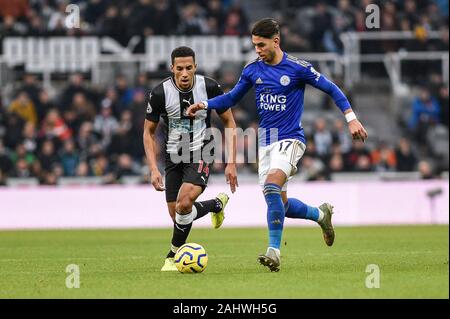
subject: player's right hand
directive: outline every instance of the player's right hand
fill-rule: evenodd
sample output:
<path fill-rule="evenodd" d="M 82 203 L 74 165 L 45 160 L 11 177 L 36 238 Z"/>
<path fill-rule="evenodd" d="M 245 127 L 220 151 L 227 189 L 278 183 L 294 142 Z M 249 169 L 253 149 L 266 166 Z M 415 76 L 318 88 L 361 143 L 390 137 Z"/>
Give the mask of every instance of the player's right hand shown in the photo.
<path fill-rule="evenodd" d="M 151 172 L 151 182 L 156 191 L 164 191 L 165 189 L 163 182 L 162 176 L 158 170 L 156 170 Z"/>
<path fill-rule="evenodd" d="M 191 117 L 195 117 L 196 112 L 198 112 L 200 110 L 205 109 L 205 106 L 201 103 L 196 103 L 189 106 L 186 111 L 186 116 Z"/>
<path fill-rule="evenodd" d="M 353 140 L 361 140 L 363 143 L 368 137 L 368 136 L 367 132 L 361 123 L 356 119 L 353 120 L 348 123 L 348 125 L 349 129 L 352 136 Z"/>

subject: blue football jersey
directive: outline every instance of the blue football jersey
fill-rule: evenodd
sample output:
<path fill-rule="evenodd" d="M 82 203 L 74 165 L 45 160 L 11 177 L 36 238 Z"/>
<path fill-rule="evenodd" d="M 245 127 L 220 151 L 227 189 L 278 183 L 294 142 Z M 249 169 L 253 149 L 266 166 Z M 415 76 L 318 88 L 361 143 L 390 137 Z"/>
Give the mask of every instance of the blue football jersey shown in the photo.
<path fill-rule="evenodd" d="M 324 76 L 315 70 L 311 64 L 283 52 L 283 60 L 278 65 L 269 65 L 259 58 L 246 65 L 236 86 L 228 93 L 206 101 L 208 108 L 215 109 L 227 108 L 236 104 L 248 91 L 251 87 L 255 86 L 255 101 L 258 114 L 260 131 L 260 143 L 268 145 L 279 140 L 290 139 L 296 139 L 306 143 L 301 120 L 304 109 L 304 97 L 305 85 L 309 84 L 325 92 L 331 96 L 336 104 L 343 112 L 351 107 L 349 101 L 338 87 Z"/>

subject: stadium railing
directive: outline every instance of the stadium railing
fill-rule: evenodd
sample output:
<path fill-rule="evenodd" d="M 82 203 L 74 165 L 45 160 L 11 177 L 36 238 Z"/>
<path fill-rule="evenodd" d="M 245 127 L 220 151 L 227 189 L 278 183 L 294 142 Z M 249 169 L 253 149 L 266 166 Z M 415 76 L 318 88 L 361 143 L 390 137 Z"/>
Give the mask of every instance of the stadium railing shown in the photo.
<path fill-rule="evenodd" d="M 361 54 L 362 41 L 411 40 L 417 39 L 415 33 L 411 31 L 378 31 L 376 32 L 348 32 L 340 34 L 340 39 L 343 43 L 344 49 L 342 57 L 345 69 L 345 82 L 346 86 L 351 87 L 356 83 L 361 82 L 361 63 L 385 63 L 386 53 L 375 53 Z M 403 60 L 434 60 L 438 59 L 442 60 L 442 70 L 446 83 L 448 83 L 448 51 L 444 52 L 408 52 L 403 50 L 395 55 L 396 67 L 397 72 L 399 69 L 398 64 Z M 431 31 L 426 35 L 426 39 L 434 40 L 441 37 L 441 31 Z M 397 79 L 401 80 L 400 72 Z M 388 73 L 390 77 L 392 73 Z"/>
<path fill-rule="evenodd" d="M 155 36 L 146 38 L 144 54 L 132 54 L 135 44 L 124 48 L 114 40 L 107 37 L 52 37 L 48 38 L 18 37 L 8 37 L 3 40 L 3 54 L 0 58 L 0 85 L 4 86 L 14 80 L 13 71 L 15 67 L 23 65 L 26 72 L 42 74 L 44 87 L 51 88 L 52 74 L 57 73 L 90 72 L 94 84 L 113 79 L 109 73 L 124 69 L 134 75 L 138 72 L 166 69 L 170 62 L 170 53 L 173 48 L 180 45 L 189 45 L 197 52 L 199 68 L 209 73 L 220 69 L 225 62 L 242 64 L 256 57 L 248 37 L 229 36 L 225 37 L 209 36 L 172 36 L 166 37 Z M 447 84 L 449 80 L 448 63 L 448 52 L 409 52 L 403 51 L 391 53 L 361 53 L 361 41 L 414 40 L 416 35 L 412 32 L 382 31 L 380 32 L 350 32 L 341 34 L 341 40 L 344 46 L 343 55 L 327 52 L 321 53 L 295 52 L 291 53 L 313 63 L 317 63 L 324 74 L 344 77 L 346 87 L 350 88 L 361 81 L 362 73 L 361 63 L 380 63 L 385 65 L 387 73 L 397 92 L 402 92 L 401 62 L 408 60 L 441 60 L 443 79 Z M 437 31 L 427 33 L 427 39 L 440 39 L 441 33 Z M 127 68 L 121 67 L 127 64 Z"/>

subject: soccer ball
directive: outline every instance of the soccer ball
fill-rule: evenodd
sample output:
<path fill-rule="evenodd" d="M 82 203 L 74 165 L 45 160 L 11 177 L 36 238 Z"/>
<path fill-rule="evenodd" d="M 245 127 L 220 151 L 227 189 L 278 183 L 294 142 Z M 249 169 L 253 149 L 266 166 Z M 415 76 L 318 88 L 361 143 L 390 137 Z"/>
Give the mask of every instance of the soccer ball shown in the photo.
<path fill-rule="evenodd" d="M 174 258 L 175 264 L 179 272 L 184 273 L 199 273 L 204 271 L 207 265 L 208 259 L 207 254 L 205 250 L 201 245 L 194 243 L 186 243 L 179 248 L 176 253 Z"/>

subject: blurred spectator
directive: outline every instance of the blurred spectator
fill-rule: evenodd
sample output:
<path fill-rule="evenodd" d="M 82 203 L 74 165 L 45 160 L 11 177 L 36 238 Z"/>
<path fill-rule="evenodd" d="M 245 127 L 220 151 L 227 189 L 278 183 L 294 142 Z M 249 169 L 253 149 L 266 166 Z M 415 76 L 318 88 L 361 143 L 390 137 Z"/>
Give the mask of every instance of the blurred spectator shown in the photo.
<path fill-rule="evenodd" d="M 13 177 L 26 178 L 30 177 L 32 176 L 31 171 L 29 165 L 25 159 L 23 158 L 19 158 L 15 164 L 14 172 L 12 174 Z"/>
<path fill-rule="evenodd" d="M 134 98 L 134 94 L 138 91 L 150 92 L 151 90 L 151 88 L 148 80 L 147 75 L 144 71 L 137 76 L 136 82 L 137 82 L 133 90 L 133 96 Z"/>
<path fill-rule="evenodd" d="M 112 87 L 110 87 L 106 89 L 106 90 L 104 98 L 102 99 L 100 104 L 102 108 L 104 106 L 109 106 L 111 107 L 113 111 L 113 115 L 117 118 L 121 117 L 120 116 L 121 111 L 126 108 L 120 103 L 118 95 L 116 89 Z"/>
<path fill-rule="evenodd" d="M 382 172 L 387 171 L 395 171 L 397 163 L 395 151 L 388 146 L 386 142 L 380 142 L 377 148 L 373 149 L 371 153 L 371 162 L 374 167 L 376 171 Z"/>
<path fill-rule="evenodd" d="M 12 170 L 14 165 L 10 157 L 6 152 L 6 150 L 1 139 L 0 140 L 0 170 L 5 176 L 10 174 L 10 173 Z"/>
<path fill-rule="evenodd" d="M 65 141 L 63 145 L 63 149 L 60 155 L 61 160 L 61 164 L 63 168 L 63 172 L 64 176 L 75 176 L 77 167 L 78 166 L 79 158 L 74 141 L 70 139 Z"/>
<path fill-rule="evenodd" d="M 77 146 L 81 151 L 80 153 L 80 157 L 82 160 L 86 160 L 95 155 L 95 153 L 101 150 L 100 142 L 98 137 L 93 130 L 93 126 L 92 122 L 85 121 L 81 124 L 79 132 L 76 140 Z"/>
<path fill-rule="evenodd" d="M 64 141 L 72 137 L 72 130 L 67 126 L 62 118 L 61 118 L 57 109 L 50 109 L 44 119 L 42 123 L 41 129 L 39 133 L 39 137 L 44 138 L 57 138 L 61 141 Z"/>
<path fill-rule="evenodd" d="M 313 49 L 316 51 L 324 51 L 323 45 L 323 40 L 326 30 L 327 32 L 328 27 L 332 25 L 332 19 L 331 15 L 328 10 L 326 3 L 322 1 L 317 1 L 314 10 L 315 14 L 312 20 L 312 32 L 311 36 Z"/>
<path fill-rule="evenodd" d="M 53 186 L 57 185 L 58 181 L 58 178 L 56 174 L 52 171 L 43 171 L 39 179 L 39 184 L 42 185 L 49 186 Z"/>
<path fill-rule="evenodd" d="M 40 88 L 35 75 L 31 74 L 25 74 L 23 81 L 23 85 L 21 89 L 21 91 L 25 92 L 31 100 L 33 104 L 37 106 L 39 101 L 39 96 Z"/>
<path fill-rule="evenodd" d="M 46 139 L 42 144 L 40 152 L 38 156 L 40 162 L 43 170 L 47 171 L 51 171 L 53 169 L 53 165 L 58 163 L 60 161 L 59 157 L 56 153 L 55 151 L 55 147 L 53 141 L 50 139 Z"/>
<path fill-rule="evenodd" d="M 138 0 L 137 3 L 132 4 L 130 12 L 130 20 L 127 27 L 128 31 L 128 36 L 130 37 L 134 35 L 148 36 L 154 34 L 154 30 L 152 28 L 152 21 L 154 17 L 154 11 L 153 6 L 151 0 Z"/>
<path fill-rule="evenodd" d="M 178 34 L 187 35 L 200 35 L 208 33 L 208 26 L 207 21 L 205 17 L 201 12 L 201 8 L 195 3 L 191 3 L 184 6 L 181 10 L 181 16 L 180 23 L 177 30 Z"/>
<path fill-rule="evenodd" d="M 165 35 L 174 34 L 176 31 L 176 27 L 179 23 L 179 19 L 177 10 L 173 2 L 168 0 L 160 0 L 154 2 L 154 10 L 155 10 L 152 21 L 151 27 L 155 35 Z M 214 2 L 213 0 L 209 2 Z"/>
<path fill-rule="evenodd" d="M 111 141 L 112 135 L 115 133 L 119 126 L 118 122 L 112 114 L 112 109 L 108 104 L 104 104 L 101 108 L 101 113 L 95 117 L 94 126 L 94 131 L 98 133 L 101 137 L 101 144 L 103 149 L 107 149 Z"/>
<path fill-rule="evenodd" d="M 136 175 L 140 172 L 136 169 L 136 167 L 130 155 L 128 154 L 120 154 L 118 158 L 117 168 L 116 172 L 115 172 L 118 179 L 119 179 L 123 176 L 131 176 Z"/>
<path fill-rule="evenodd" d="M 358 171 L 359 170 L 364 170 L 371 169 L 370 164 L 370 153 L 363 141 L 358 140 L 353 143 L 353 148 L 345 158 L 345 162 L 346 169 L 350 170 L 350 171 L 354 170 Z"/>
<path fill-rule="evenodd" d="M 38 98 L 36 105 L 38 116 L 39 121 L 42 121 L 49 110 L 56 107 L 52 100 L 51 100 L 49 95 L 47 91 L 43 89 L 39 91 Z"/>
<path fill-rule="evenodd" d="M 115 89 L 117 93 L 118 97 L 119 104 L 116 106 L 121 108 L 116 110 L 115 111 L 115 115 L 120 118 L 121 113 L 126 109 L 127 109 L 133 98 L 133 90 L 129 87 L 128 82 L 128 81 L 124 75 L 118 75 L 116 78 L 116 84 Z"/>
<path fill-rule="evenodd" d="M 22 90 L 15 99 L 11 103 L 8 110 L 9 112 L 16 113 L 20 118 L 26 122 L 32 122 L 35 126 L 38 120 L 37 115 L 36 109 L 34 103 L 30 99 L 27 93 Z"/>
<path fill-rule="evenodd" d="M 373 170 L 373 167 L 371 161 L 370 156 L 362 154 L 357 157 L 357 160 L 355 164 L 354 169 L 357 172 L 369 172 Z"/>
<path fill-rule="evenodd" d="M 282 47 L 284 51 L 291 52 L 306 52 L 311 51 L 310 42 L 301 35 L 297 32 L 293 32 L 289 25 L 285 24 L 281 26 Z"/>
<path fill-rule="evenodd" d="M 207 11 L 208 25 L 209 33 L 211 34 L 215 34 L 222 35 L 223 33 L 223 29 L 225 22 L 225 12 L 222 6 L 222 4 L 221 0 L 209 0 L 207 6 Z"/>
<path fill-rule="evenodd" d="M 345 168 L 344 165 L 344 160 L 342 155 L 338 154 L 333 154 L 330 159 L 328 164 L 330 172 L 333 173 L 343 172 Z"/>
<path fill-rule="evenodd" d="M 76 169 L 76 176 L 79 177 L 86 177 L 91 176 L 91 175 L 88 163 L 85 161 L 80 161 Z"/>
<path fill-rule="evenodd" d="M 334 122 L 333 139 L 333 141 L 339 143 L 341 152 L 345 154 L 349 153 L 352 147 L 353 143 L 352 138 L 349 132 L 347 127 L 344 123 L 344 121 L 340 119 L 336 119 Z"/>
<path fill-rule="evenodd" d="M 72 102 L 70 110 L 74 113 L 78 123 L 81 123 L 87 121 L 93 122 L 95 118 L 96 114 L 96 109 L 93 103 L 89 101 L 83 93 L 76 93 L 73 98 L 73 102 Z"/>
<path fill-rule="evenodd" d="M 122 45 L 127 45 L 128 41 L 127 28 L 126 22 L 120 14 L 118 7 L 114 5 L 110 5 L 106 10 L 105 16 L 101 19 L 96 20 L 98 24 L 98 34 L 101 36 L 108 36 L 116 40 Z"/>
<path fill-rule="evenodd" d="M 17 144 L 21 141 L 22 137 L 22 133 L 25 122 L 15 113 L 11 113 L 7 116 L 5 124 L 7 135 L 6 133 L 3 139 L 4 143 L 5 146 L 9 148 L 14 149 Z"/>
<path fill-rule="evenodd" d="M 417 159 L 413 151 L 409 142 L 406 138 L 401 138 L 399 141 L 397 146 L 395 150 L 396 162 L 396 170 L 402 172 L 414 171 L 417 163 Z"/>
<path fill-rule="evenodd" d="M 306 180 L 311 181 L 323 180 L 326 175 L 325 172 L 325 166 L 323 162 L 318 158 L 314 158 L 308 155 L 305 155 L 301 160 L 301 167 L 300 171 L 305 175 Z"/>
<path fill-rule="evenodd" d="M 25 144 L 18 144 L 15 149 L 15 153 L 14 151 L 11 155 L 11 159 L 14 164 L 21 159 L 25 160 L 28 165 L 30 165 L 35 159 L 35 157 L 33 153 L 27 151 L 24 145 Z"/>
<path fill-rule="evenodd" d="M 108 158 L 104 154 L 100 154 L 92 160 L 91 169 L 94 176 L 104 176 L 110 173 L 110 170 Z"/>
<path fill-rule="evenodd" d="M 24 126 L 23 131 L 23 135 L 22 133 L 23 138 L 21 142 L 24 146 L 27 152 L 34 153 L 37 149 L 37 134 L 36 129 L 33 123 L 29 122 L 27 122 Z"/>
<path fill-rule="evenodd" d="M 331 132 L 326 127 L 327 124 L 324 118 L 318 118 L 315 123 L 315 131 L 313 136 L 316 149 L 318 156 L 323 160 L 328 155 L 332 145 L 333 140 Z"/>
<path fill-rule="evenodd" d="M 74 96 L 78 93 L 83 93 L 86 97 L 88 94 L 88 90 L 85 86 L 84 82 L 83 75 L 79 73 L 75 73 L 70 76 L 70 80 L 69 84 L 63 91 L 61 95 L 59 106 L 61 111 L 65 111 L 69 109 L 73 101 Z"/>
<path fill-rule="evenodd" d="M 439 123 L 440 119 L 440 107 L 438 102 L 435 98 L 431 96 L 429 90 L 423 86 L 420 91 L 419 96 L 414 99 L 412 105 L 412 112 L 411 117 L 409 121 L 408 126 L 417 141 L 421 142 L 425 142 L 426 133 L 429 127 L 434 124 Z"/>
<path fill-rule="evenodd" d="M 69 2 L 64 0 L 62 0 L 58 2 L 57 6 L 57 10 L 53 11 L 48 22 L 48 28 L 50 32 L 51 35 L 56 36 L 61 36 L 66 34 L 65 20 L 66 18 L 66 8 L 69 4 Z"/>
<path fill-rule="evenodd" d="M 243 10 L 239 6 L 235 6 L 229 10 L 225 18 L 225 23 L 223 33 L 224 35 L 233 36 L 242 36 L 248 33 L 247 19 Z"/>
<path fill-rule="evenodd" d="M 146 113 L 144 109 L 145 107 L 145 93 L 144 89 L 139 91 L 135 91 L 133 98 L 133 102 L 131 103 L 129 108 L 131 112 L 132 116 L 132 126 L 136 129 L 143 132 L 143 127 Z"/>
<path fill-rule="evenodd" d="M 433 168 L 430 162 L 426 160 L 421 160 L 418 164 L 418 170 L 420 174 L 421 179 L 431 179 L 435 178 Z"/>
<path fill-rule="evenodd" d="M 18 23 L 17 23 L 16 19 L 10 16 L 6 16 L 3 21 L 3 25 L 0 25 L 0 39 L 4 37 L 12 37 L 19 36 L 24 34 L 24 30 L 19 26 L 22 26 Z"/>

